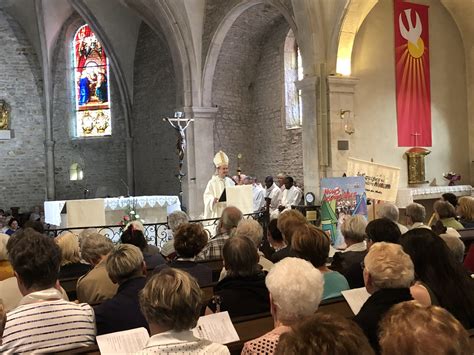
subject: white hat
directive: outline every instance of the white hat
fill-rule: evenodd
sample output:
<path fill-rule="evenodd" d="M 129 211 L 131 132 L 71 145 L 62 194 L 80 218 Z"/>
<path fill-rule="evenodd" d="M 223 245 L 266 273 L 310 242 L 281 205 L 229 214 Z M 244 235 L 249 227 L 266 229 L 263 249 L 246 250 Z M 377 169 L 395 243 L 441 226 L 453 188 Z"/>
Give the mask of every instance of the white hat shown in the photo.
<path fill-rule="evenodd" d="M 228 165 L 229 161 L 229 159 L 227 155 L 222 151 L 218 151 L 220 152 L 217 152 L 213 160 L 214 163 L 216 167 L 217 168 L 223 165 Z"/>

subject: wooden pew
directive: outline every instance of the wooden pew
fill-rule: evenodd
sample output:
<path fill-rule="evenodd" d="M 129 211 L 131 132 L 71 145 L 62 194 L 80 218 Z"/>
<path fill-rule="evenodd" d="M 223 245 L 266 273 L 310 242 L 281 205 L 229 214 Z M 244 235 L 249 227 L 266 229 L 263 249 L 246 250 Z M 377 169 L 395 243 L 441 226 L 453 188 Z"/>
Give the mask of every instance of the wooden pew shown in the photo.
<path fill-rule="evenodd" d="M 273 318 L 269 312 L 249 316 L 236 318 L 232 320 L 232 321 L 240 339 L 239 341 L 227 344 L 231 354 L 240 354 L 244 344 L 246 342 L 261 336 L 272 330 L 274 326 Z M 343 296 L 327 300 L 321 302 L 317 312 L 336 313 L 348 318 L 352 318 L 355 316 Z"/>
<path fill-rule="evenodd" d="M 66 292 L 68 296 L 70 301 L 73 301 L 77 299 L 77 297 L 76 288 L 79 277 L 72 277 L 68 278 L 60 279 L 60 284 Z"/>

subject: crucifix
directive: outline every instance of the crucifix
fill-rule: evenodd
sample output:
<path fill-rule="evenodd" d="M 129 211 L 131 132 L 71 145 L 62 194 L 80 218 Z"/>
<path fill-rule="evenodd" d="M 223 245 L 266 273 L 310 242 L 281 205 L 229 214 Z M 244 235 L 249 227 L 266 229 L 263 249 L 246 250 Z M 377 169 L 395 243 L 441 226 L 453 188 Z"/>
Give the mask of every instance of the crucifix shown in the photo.
<path fill-rule="evenodd" d="M 179 162 L 179 167 L 177 177 L 179 181 L 179 197 L 181 201 L 181 205 L 183 206 L 182 195 L 183 195 L 182 186 L 182 178 L 186 175 L 182 170 L 185 153 L 186 147 L 186 139 L 185 132 L 190 123 L 194 121 L 194 119 L 188 119 L 183 117 L 185 116 L 184 112 L 174 112 L 174 118 L 165 117 L 162 121 L 166 121 L 177 131 L 178 137 L 176 146 Z"/>

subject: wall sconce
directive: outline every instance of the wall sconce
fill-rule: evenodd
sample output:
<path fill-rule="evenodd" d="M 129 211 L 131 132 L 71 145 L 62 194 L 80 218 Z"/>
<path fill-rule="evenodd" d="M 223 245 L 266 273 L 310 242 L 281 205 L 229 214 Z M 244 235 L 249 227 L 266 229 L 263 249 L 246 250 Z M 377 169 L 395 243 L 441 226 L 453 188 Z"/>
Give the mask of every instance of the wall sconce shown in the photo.
<path fill-rule="evenodd" d="M 346 110 L 340 109 L 340 112 L 339 112 L 341 120 L 346 120 L 346 122 L 344 126 L 344 130 L 347 134 L 352 135 L 354 132 L 355 134 L 355 129 L 350 119 L 350 116 L 351 110 Z"/>

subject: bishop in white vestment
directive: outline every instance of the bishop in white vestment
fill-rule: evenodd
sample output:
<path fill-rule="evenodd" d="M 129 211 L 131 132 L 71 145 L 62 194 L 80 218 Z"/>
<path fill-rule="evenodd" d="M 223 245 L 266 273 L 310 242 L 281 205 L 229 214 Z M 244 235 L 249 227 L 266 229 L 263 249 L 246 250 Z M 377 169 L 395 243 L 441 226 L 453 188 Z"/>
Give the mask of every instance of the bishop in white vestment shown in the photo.
<path fill-rule="evenodd" d="M 226 187 L 234 186 L 235 184 L 231 178 L 227 177 L 229 160 L 225 152 L 219 151 L 215 156 L 213 161 L 216 167 L 216 174 L 212 176 L 207 185 L 203 196 L 204 202 L 204 218 L 220 218 L 221 215 L 226 206 L 226 202 L 220 202 L 218 201 Z"/>

